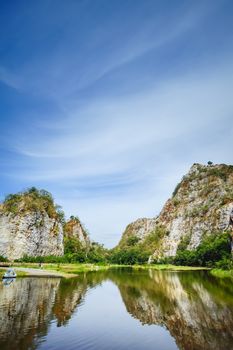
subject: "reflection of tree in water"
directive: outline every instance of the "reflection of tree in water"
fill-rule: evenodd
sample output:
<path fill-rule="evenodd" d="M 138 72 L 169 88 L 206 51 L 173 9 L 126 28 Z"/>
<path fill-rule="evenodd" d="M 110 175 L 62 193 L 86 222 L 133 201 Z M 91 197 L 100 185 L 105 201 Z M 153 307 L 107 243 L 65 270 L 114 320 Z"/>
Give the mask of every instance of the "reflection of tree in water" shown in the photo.
<path fill-rule="evenodd" d="M 0 285 L 0 350 L 8 349 L 15 350 L 35 349 L 48 332 L 52 320 L 56 320 L 58 326 L 66 325 L 74 312 L 84 300 L 87 289 L 102 285 L 106 280 L 110 280 L 118 286 L 124 303 L 128 312 L 143 324 L 157 324 L 166 327 L 175 339 L 179 348 L 189 350 L 230 349 L 233 341 L 233 303 L 232 296 L 233 288 L 231 284 L 222 280 L 217 280 L 205 273 L 191 273 L 187 272 L 181 273 L 163 272 L 151 270 L 134 272 L 130 269 L 112 270 L 104 272 L 96 272 L 80 275 L 75 279 L 53 279 L 49 278 L 21 279 L 16 280 L 14 284 L 7 287 Z M 95 302 L 104 302 L 102 299 Z"/>
<path fill-rule="evenodd" d="M 62 279 L 60 283 L 59 288 L 56 295 L 55 301 L 52 312 L 57 320 L 57 326 L 61 326 L 67 324 L 68 320 L 71 318 L 72 314 L 76 308 L 82 301 L 86 293 L 87 287 L 85 278 L 82 279 L 80 284 L 80 279 L 72 279 L 70 280 Z"/>
<path fill-rule="evenodd" d="M 41 340 L 48 332 L 49 327 L 52 320 L 56 318 L 58 326 L 66 324 L 71 317 L 74 311 L 81 301 L 86 291 L 86 286 L 85 279 L 82 278 L 82 283 L 77 279 L 68 280 L 56 278 L 24 278 L 15 280 L 13 285 L 7 287 L 2 284 L 0 286 L 0 350 L 15 350 L 36 349 Z"/>
<path fill-rule="evenodd" d="M 205 278 L 198 273 L 174 273 L 154 271 L 150 271 L 146 279 L 146 274 L 140 278 L 132 274 L 127 281 L 122 281 L 120 277 L 115 278 L 128 312 L 134 317 L 138 319 L 144 324 L 158 324 L 166 327 L 175 339 L 180 349 L 186 349 L 190 350 L 195 349 L 230 349 L 233 341 L 233 301 L 230 292 L 229 287 L 225 288 L 224 282 L 221 282 L 221 288 L 214 279 L 205 274 Z"/>

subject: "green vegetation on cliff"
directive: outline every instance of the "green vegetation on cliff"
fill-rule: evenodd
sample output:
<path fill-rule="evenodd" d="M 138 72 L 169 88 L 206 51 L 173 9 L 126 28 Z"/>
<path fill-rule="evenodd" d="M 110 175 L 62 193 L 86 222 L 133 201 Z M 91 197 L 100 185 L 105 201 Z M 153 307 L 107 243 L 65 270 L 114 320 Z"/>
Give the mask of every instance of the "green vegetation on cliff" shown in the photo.
<path fill-rule="evenodd" d="M 196 249 L 192 250 L 182 249 L 178 249 L 176 256 L 167 260 L 176 265 L 201 266 L 214 267 L 218 267 L 224 269 L 232 269 L 231 249 L 230 242 L 230 237 L 228 233 L 224 232 L 222 233 L 216 233 L 204 238 L 200 245 Z"/>
<path fill-rule="evenodd" d="M 59 264 L 68 263 L 91 263 L 104 264 L 109 262 L 109 251 L 99 244 L 93 241 L 87 248 L 81 245 L 79 241 L 75 238 L 66 238 L 64 246 L 64 256 L 26 256 L 26 254 L 23 258 L 15 260 L 16 262 L 37 263 L 55 263 Z"/>
<path fill-rule="evenodd" d="M 167 263 L 177 265 L 188 266 L 217 267 L 221 269 L 232 269 L 232 264 L 230 238 L 229 232 L 216 232 L 205 237 L 197 248 L 193 250 L 188 250 L 187 248 L 190 238 L 188 235 L 183 238 L 178 247 L 176 256 L 172 257 L 158 259 L 157 262 L 154 258 L 154 263 L 160 264 Z M 138 243 L 134 236 L 129 237 L 124 246 L 113 249 L 109 257 L 109 262 L 117 264 L 127 264 L 131 265 L 138 264 L 146 264 L 150 256 L 159 243 L 160 237 L 166 235 L 166 231 L 161 227 L 154 231 L 146 237 L 144 241 Z"/>
<path fill-rule="evenodd" d="M 231 257 L 231 251 L 229 237 L 228 233 L 222 232 L 224 233 L 216 233 L 203 239 L 201 243 L 196 249 L 191 251 L 186 249 L 187 250 L 181 250 L 177 251 L 176 257 L 174 259 L 174 264 L 180 264 L 198 266 L 214 266 L 224 261 L 229 261 Z"/>
<path fill-rule="evenodd" d="M 109 259 L 111 263 L 122 264 L 131 264 L 129 265 L 138 264 L 144 264 L 148 262 L 149 256 L 156 250 L 154 249 L 159 249 L 160 243 L 162 238 L 167 235 L 168 232 L 166 230 L 162 225 L 158 225 L 153 231 L 146 235 L 145 239 L 142 240 L 138 237 L 134 235 L 130 235 L 126 238 L 114 249 L 112 249 L 110 254 Z"/>
<path fill-rule="evenodd" d="M 49 217 L 56 219 L 63 223 L 64 223 L 64 213 L 61 209 L 61 207 L 55 204 L 52 195 L 47 191 L 42 189 L 40 190 L 34 187 L 31 187 L 25 191 L 14 194 L 10 194 L 6 196 L 4 202 L 3 200 L 2 209 L 4 213 L 10 213 L 14 215 L 21 214 L 28 212 L 46 212 Z"/>

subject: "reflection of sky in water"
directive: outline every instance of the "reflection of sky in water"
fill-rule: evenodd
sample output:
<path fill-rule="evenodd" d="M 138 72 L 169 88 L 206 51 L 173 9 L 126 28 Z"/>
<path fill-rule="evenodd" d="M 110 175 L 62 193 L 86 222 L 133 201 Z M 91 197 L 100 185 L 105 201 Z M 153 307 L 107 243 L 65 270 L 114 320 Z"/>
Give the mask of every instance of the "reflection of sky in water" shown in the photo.
<path fill-rule="evenodd" d="M 159 326 L 154 325 L 150 326 L 146 325 L 142 326 L 139 321 L 133 318 L 127 313 L 118 289 L 112 282 L 108 281 L 96 288 L 89 290 L 85 298 L 85 303 L 75 313 L 69 323 L 69 327 L 61 328 L 57 328 L 54 322 L 48 335 L 45 339 L 46 342 L 39 349 L 49 349 L 66 348 L 69 343 L 68 349 L 139 349 L 151 349 L 155 350 L 166 349 L 178 349 L 174 341 L 167 330 Z"/>
<path fill-rule="evenodd" d="M 85 349 L 136 349 L 171 350 L 180 348 L 186 350 L 231 350 L 233 342 L 233 285 L 226 280 L 217 280 L 205 272 L 189 272 L 171 273 L 152 270 L 133 272 L 129 268 L 80 275 L 76 278 L 67 280 L 58 278 L 18 278 L 9 285 L 0 284 L 0 350 L 19 350 L 38 349 L 42 350 Z"/>

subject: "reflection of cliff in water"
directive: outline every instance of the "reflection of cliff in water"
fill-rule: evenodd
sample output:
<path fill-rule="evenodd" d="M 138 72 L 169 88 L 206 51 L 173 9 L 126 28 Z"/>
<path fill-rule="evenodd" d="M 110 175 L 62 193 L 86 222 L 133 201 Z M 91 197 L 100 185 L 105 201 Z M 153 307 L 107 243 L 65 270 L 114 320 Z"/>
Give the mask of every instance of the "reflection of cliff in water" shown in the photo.
<path fill-rule="evenodd" d="M 71 317 L 76 308 L 84 299 L 87 289 L 86 280 L 84 275 L 82 279 L 74 279 L 68 280 L 62 279 L 57 292 L 54 305 L 52 310 L 55 317 L 57 321 L 57 326 L 66 325 Z"/>
<path fill-rule="evenodd" d="M 228 289 L 229 283 L 225 285 L 223 280 L 219 282 L 223 285 L 218 285 L 216 280 L 205 274 L 202 276 L 198 273 L 171 273 L 150 270 L 149 274 L 145 273 L 138 277 L 134 274 L 128 275 L 127 280 L 119 276 L 114 278 L 115 282 L 118 286 L 127 310 L 131 315 L 141 321 L 142 324 L 156 324 L 164 326 L 169 330 L 170 334 L 174 337 L 179 348 L 188 350 L 231 349 L 233 342 L 233 302 L 231 294 L 233 291 Z"/>
<path fill-rule="evenodd" d="M 43 336 L 47 331 L 47 326 L 48 322 L 51 318 L 51 306 L 54 302 L 56 293 L 59 283 L 59 279 L 18 279 L 14 283 L 9 286 L 0 285 L 0 329 L 1 349 L 23 349 L 31 347 L 34 343 L 33 339 L 35 335 L 39 335 Z"/>
<path fill-rule="evenodd" d="M 0 284 L 0 350 L 14 350 L 35 349 L 39 343 L 47 333 L 51 321 L 55 318 L 58 325 L 63 324 L 70 318 L 74 310 L 79 303 L 82 297 L 85 292 L 85 288 L 84 284 L 77 287 L 77 280 L 68 281 L 57 278 L 24 278 L 16 280 L 13 284 L 7 286 Z"/>
<path fill-rule="evenodd" d="M 88 289 L 103 285 L 106 280 L 110 280 L 118 286 L 123 301 L 129 314 L 144 324 L 156 324 L 167 328 L 180 349 L 191 350 L 231 350 L 233 342 L 233 301 L 232 296 L 233 288 L 229 281 L 217 280 L 204 273 L 177 273 L 152 271 L 133 272 L 129 269 L 103 271 L 81 275 L 77 278 L 67 280 L 56 278 L 26 278 L 18 279 L 12 284 L 8 286 L 0 285 L 0 350 L 15 350 L 36 349 L 48 333 L 52 322 L 59 326 L 67 325 L 74 312 L 83 302 Z M 107 302 L 99 297 L 95 303 L 103 303 Z M 93 311 L 92 317 L 98 319 L 99 315 Z"/>

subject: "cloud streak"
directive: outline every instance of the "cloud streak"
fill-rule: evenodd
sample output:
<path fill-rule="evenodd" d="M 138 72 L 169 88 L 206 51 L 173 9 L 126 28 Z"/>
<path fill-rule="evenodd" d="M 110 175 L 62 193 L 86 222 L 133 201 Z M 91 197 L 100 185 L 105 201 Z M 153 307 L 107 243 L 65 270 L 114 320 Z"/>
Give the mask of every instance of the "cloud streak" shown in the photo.
<path fill-rule="evenodd" d="M 6 193 L 8 187 L 10 192 L 34 185 L 46 188 L 54 194 L 57 202 L 62 205 L 67 214 L 79 215 L 89 229 L 93 238 L 110 246 L 117 242 L 125 225 L 138 217 L 156 215 L 164 202 L 171 194 L 176 184 L 194 162 L 232 162 L 231 154 L 233 131 L 231 121 L 233 106 L 232 96 L 233 84 L 233 51 L 226 34 L 226 20 L 222 21 L 222 33 L 217 33 L 224 44 L 224 50 L 216 49 L 213 37 L 216 24 L 223 6 L 216 2 L 179 3 L 176 7 L 163 5 L 153 1 L 122 4 L 115 3 L 107 16 L 98 6 L 87 12 L 88 2 L 84 1 L 64 8 L 61 1 L 54 11 L 53 21 L 48 15 L 52 2 L 48 4 L 47 13 L 40 4 L 23 11 L 18 10 L 20 27 L 17 32 L 10 22 L 6 24 L 9 38 L 14 38 L 15 48 L 10 55 L 8 45 L 0 69 L 0 80 L 16 91 L 5 89 L 6 99 L 2 99 L 2 114 L 6 117 L 1 122 L 1 163 L 0 176 Z M 26 18 L 36 10 L 38 14 L 33 23 Z"/>

